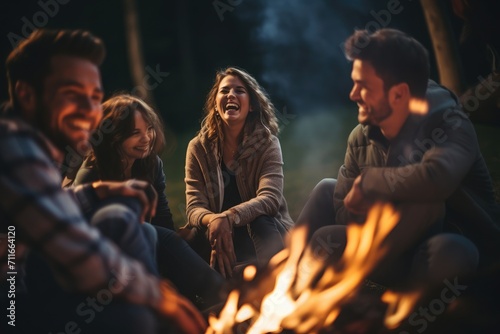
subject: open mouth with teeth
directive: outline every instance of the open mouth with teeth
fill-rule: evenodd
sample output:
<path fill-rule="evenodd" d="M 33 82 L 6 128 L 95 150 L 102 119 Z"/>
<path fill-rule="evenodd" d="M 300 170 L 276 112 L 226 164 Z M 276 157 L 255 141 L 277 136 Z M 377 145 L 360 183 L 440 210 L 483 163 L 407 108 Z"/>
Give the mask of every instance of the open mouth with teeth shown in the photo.
<path fill-rule="evenodd" d="M 91 130 L 91 123 L 87 121 L 75 119 L 76 120 L 72 120 L 69 122 L 68 123 L 74 130 L 89 131 Z"/>
<path fill-rule="evenodd" d="M 149 145 L 145 146 L 135 147 L 135 149 L 139 151 L 144 152 L 148 151 L 149 147 Z"/>
<path fill-rule="evenodd" d="M 235 111 L 239 110 L 240 106 L 234 103 L 228 103 L 227 105 L 226 103 L 225 109 L 228 111 Z"/>

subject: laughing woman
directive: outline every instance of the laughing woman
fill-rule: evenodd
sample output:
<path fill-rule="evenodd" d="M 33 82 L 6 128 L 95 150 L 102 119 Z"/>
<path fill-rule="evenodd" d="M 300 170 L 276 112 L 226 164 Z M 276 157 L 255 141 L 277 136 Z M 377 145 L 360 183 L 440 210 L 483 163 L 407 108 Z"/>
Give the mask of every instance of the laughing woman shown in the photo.
<path fill-rule="evenodd" d="M 150 221 L 154 225 L 174 229 L 172 216 L 165 193 L 165 177 L 162 161 L 158 155 L 163 148 L 165 142 L 162 122 L 154 110 L 142 100 L 132 96 L 123 94 L 112 97 L 103 104 L 103 119 L 93 137 L 92 151 L 85 161 L 75 177 L 74 185 L 93 182 L 97 180 L 117 180 L 121 181 L 133 178 L 147 181 L 153 185 L 158 195 L 158 203 L 155 217 Z"/>
<path fill-rule="evenodd" d="M 284 178 L 281 148 L 277 137 L 278 125 L 273 104 L 254 78 L 244 71 L 236 68 L 228 68 L 217 73 L 214 85 L 208 95 L 205 105 L 205 115 L 199 133 L 189 144 L 186 157 L 186 194 L 188 226 L 196 231 L 197 238 L 193 247 L 208 261 L 225 276 L 231 276 L 235 263 L 256 260 L 260 263 L 266 263 L 270 258 L 284 247 L 283 237 L 292 224 L 283 193 Z"/>
<path fill-rule="evenodd" d="M 155 252 L 159 273 L 173 282 L 180 292 L 195 302 L 201 296 L 208 305 L 219 302 L 218 292 L 223 281 L 222 277 L 217 273 L 191 249 L 192 248 L 173 231 L 174 227 L 171 214 L 165 194 L 165 176 L 163 170 L 163 165 L 158 155 L 164 144 L 163 125 L 159 117 L 152 108 L 140 99 L 129 95 L 117 95 L 106 101 L 103 105 L 103 119 L 93 136 L 92 145 L 92 152 L 77 173 L 73 185 L 77 185 L 102 180 L 126 180 L 132 178 L 145 180 L 153 185 L 158 195 L 156 214 L 151 221 L 157 236 Z"/>

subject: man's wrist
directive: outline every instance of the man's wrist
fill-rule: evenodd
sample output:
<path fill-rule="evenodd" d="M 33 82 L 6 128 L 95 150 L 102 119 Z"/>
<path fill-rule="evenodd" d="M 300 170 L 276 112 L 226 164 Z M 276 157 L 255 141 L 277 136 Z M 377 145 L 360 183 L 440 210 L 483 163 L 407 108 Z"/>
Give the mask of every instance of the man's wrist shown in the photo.
<path fill-rule="evenodd" d="M 91 183 L 91 187 L 90 187 L 95 195 L 96 197 L 96 198 L 100 199 L 101 197 L 99 193 L 99 191 L 98 189 L 101 182 L 102 181 L 96 181 Z"/>

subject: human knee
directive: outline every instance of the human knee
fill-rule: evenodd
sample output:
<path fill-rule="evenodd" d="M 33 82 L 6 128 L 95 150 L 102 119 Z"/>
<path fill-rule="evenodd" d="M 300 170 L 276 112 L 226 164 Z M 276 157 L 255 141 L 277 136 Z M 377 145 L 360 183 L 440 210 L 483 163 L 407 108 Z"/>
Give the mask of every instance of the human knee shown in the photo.
<path fill-rule="evenodd" d="M 326 196 L 332 197 L 334 192 L 337 181 L 336 179 L 330 178 L 325 178 L 320 181 L 317 184 L 313 189 L 311 193 L 311 197 L 318 197 L 323 198 Z"/>
<path fill-rule="evenodd" d="M 267 235 L 265 234 L 270 232 L 269 231 L 273 230 L 277 230 L 277 223 L 276 219 L 267 215 L 261 215 L 248 224 L 248 228 L 250 233 L 250 235 Z"/>
<path fill-rule="evenodd" d="M 127 233 L 139 233 L 138 231 L 141 225 L 139 223 L 140 217 L 138 212 L 135 208 L 123 203 L 118 202 L 105 205 L 96 211 L 90 221 L 91 224 L 99 229 L 104 233 L 107 231 L 127 231 Z"/>
<path fill-rule="evenodd" d="M 463 236 L 456 234 L 447 233 L 435 236 L 429 240 L 429 248 L 432 253 L 430 257 L 434 257 L 439 262 L 440 266 L 445 266 L 457 276 L 466 277 L 473 275 L 476 271 L 479 263 L 479 253 L 475 245 L 468 239 Z"/>
<path fill-rule="evenodd" d="M 144 233 L 149 243 L 153 245 L 157 243 L 158 239 L 158 235 L 156 230 L 154 226 L 148 223 L 146 223 L 141 225 Z"/>
<path fill-rule="evenodd" d="M 109 220 L 124 221 L 124 222 L 131 221 L 137 221 L 138 217 L 137 213 L 129 207 L 123 204 L 117 203 L 113 203 L 115 204 L 110 204 L 103 207 L 96 211 L 96 212 L 93 216 L 91 221 L 93 224 L 98 223 Z"/>
<path fill-rule="evenodd" d="M 346 227 L 347 226 L 335 225 L 333 226 L 326 226 L 319 229 L 313 234 L 309 246 L 313 256 L 316 258 L 321 260 L 336 261 L 341 258 L 347 242 Z"/>

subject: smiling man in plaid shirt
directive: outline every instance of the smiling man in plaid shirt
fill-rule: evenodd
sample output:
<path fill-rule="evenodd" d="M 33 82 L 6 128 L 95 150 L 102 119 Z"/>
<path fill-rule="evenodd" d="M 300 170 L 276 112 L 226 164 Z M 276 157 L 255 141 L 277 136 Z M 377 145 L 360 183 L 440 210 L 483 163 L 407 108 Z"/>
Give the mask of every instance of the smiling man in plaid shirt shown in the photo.
<path fill-rule="evenodd" d="M 151 265 L 149 271 L 136 259 L 148 261 L 148 255 L 136 253 L 147 248 L 138 221 L 147 214 L 154 214 L 155 200 L 148 199 L 146 182 L 135 180 L 124 182 L 101 182 L 63 190 L 61 186 L 60 168 L 63 164 L 64 152 L 69 148 L 78 152 L 87 143 L 90 133 L 98 124 L 102 116 L 101 103 L 103 96 L 99 68 L 105 53 L 102 41 L 85 31 L 53 30 L 38 30 L 12 51 L 7 60 L 10 100 L 3 108 L 5 116 L 0 121 L 0 226 L 3 232 L 15 226 L 17 245 L 25 244 L 33 250 L 34 255 L 42 257 L 50 266 L 50 274 L 56 278 L 57 284 L 69 291 L 68 305 L 54 305 L 73 317 L 59 319 L 58 328 L 46 328 L 58 332 L 66 330 L 92 332 L 113 330 L 121 322 L 120 331 L 147 333 L 154 331 L 156 322 L 150 313 L 150 309 L 168 320 L 182 333 L 200 333 L 206 325 L 197 310 L 185 299 L 176 293 L 168 283 L 157 278 Z M 87 223 L 92 209 L 101 201 L 115 196 L 125 196 L 141 203 L 142 210 L 124 210 L 118 220 L 127 227 L 118 238 L 120 249 Z M 100 293 L 110 290 L 114 302 L 107 301 L 103 305 L 95 305 L 95 296 L 99 301 Z M 90 316 L 91 305 L 93 310 L 103 313 L 94 317 Z M 5 254 L 0 246 L 2 265 L 7 258 Z M 30 321 L 18 314 L 18 323 Z M 50 305 L 50 299 L 36 305 Z M 3 300 L 6 292 L 1 290 Z M 6 279 L 2 278 L 2 286 Z"/>

